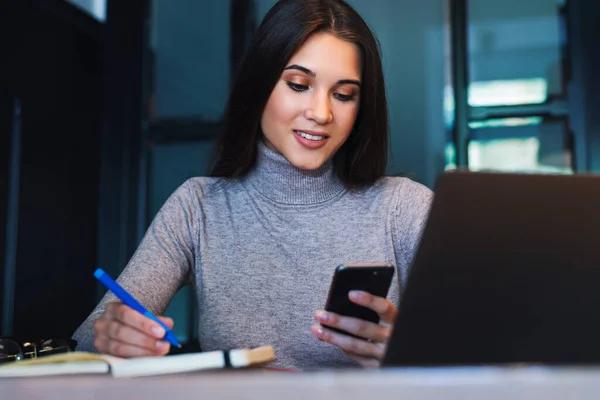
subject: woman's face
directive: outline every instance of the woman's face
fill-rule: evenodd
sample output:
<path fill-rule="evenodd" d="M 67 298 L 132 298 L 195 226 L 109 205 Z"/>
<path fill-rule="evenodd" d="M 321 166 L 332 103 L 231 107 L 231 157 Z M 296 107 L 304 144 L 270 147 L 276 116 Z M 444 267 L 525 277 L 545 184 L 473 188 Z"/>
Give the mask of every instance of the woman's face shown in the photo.
<path fill-rule="evenodd" d="M 360 100 L 361 69 L 360 52 L 357 46 L 328 33 L 319 33 L 311 36 L 291 58 L 271 94 L 262 116 L 261 125 L 266 145 L 271 149 L 283 155 L 290 163 L 298 168 L 309 170 L 317 169 L 330 159 L 345 142 L 353 128 L 359 108 Z"/>

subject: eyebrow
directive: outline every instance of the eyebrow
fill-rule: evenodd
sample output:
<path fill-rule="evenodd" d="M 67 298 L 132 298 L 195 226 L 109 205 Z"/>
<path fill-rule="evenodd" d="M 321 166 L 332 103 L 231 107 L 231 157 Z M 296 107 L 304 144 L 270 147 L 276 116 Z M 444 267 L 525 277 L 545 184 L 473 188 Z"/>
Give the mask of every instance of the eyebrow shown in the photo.
<path fill-rule="evenodd" d="M 302 72 L 312 77 L 316 77 L 316 73 L 313 71 L 305 67 L 295 64 L 293 64 L 283 69 L 286 70 L 297 70 Z M 337 81 L 337 84 L 352 84 L 356 85 L 360 87 L 361 85 L 360 81 L 358 80 L 348 79 L 345 79 Z"/>

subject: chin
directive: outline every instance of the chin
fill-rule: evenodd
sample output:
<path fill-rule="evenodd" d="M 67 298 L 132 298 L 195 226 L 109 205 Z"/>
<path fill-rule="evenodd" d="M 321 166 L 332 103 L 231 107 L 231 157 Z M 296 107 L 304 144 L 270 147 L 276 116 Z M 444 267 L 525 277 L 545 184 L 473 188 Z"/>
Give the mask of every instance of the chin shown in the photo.
<path fill-rule="evenodd" d="M 301 157 L 292 157 L 289 161 L 294 167 L 305 170 L 315 170 L 319 168 L 324 164 L 326 160 L 325 160 L 320 157 L 313 158 Z"/>

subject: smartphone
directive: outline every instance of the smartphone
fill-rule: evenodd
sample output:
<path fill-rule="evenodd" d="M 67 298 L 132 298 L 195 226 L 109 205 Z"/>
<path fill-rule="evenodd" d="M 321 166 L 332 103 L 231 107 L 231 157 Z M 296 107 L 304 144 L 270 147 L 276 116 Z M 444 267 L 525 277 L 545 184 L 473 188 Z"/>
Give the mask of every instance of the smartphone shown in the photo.
<path fill-rule="evenodd" d="M 348 296 L 350 291 L 355 290 L 364 291 L 379 297 L 386 297 L 388 293 L 394 274 L 395 269 L 393 265 L 389 264 L 345 264 L 337 267 L 332 280 L 325 306 L 325 310 L 331 312 L 341 315 L 357 318 L 375 323 L 379 323 L 379 316 L 375 311 L 359 305 L 351 301 Z M 355 337 L 356 336 L 344 331 L 334 328 L 328 327 L 327 328 L 340 333 Z"/>

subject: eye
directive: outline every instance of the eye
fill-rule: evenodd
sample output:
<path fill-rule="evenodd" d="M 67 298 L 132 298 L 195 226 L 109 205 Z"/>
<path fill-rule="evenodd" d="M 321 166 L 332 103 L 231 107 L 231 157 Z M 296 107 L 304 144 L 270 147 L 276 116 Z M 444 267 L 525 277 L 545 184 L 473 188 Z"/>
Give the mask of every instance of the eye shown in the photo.
<path fill-rule="evenodd" d="M 335 93 L 334 96 L 334 97 L 340 101 L 344 102 L 348 102 L 354 100 L 356 96 L 354 95 L 344 95 L 339 93 Z"/>
<path fill-rule="evenodd" d="M 297 92 L 303 92 L 307 90 L 308 90 L 309 87 L 307 85 L 303 85 L 291 82 L 287 82 L 287 85 L 293 90 Z"/>

